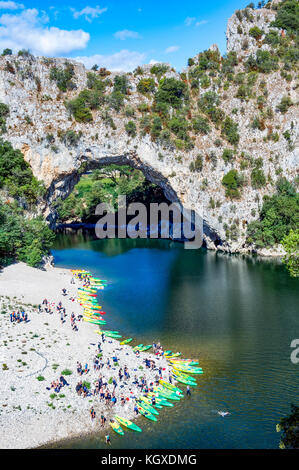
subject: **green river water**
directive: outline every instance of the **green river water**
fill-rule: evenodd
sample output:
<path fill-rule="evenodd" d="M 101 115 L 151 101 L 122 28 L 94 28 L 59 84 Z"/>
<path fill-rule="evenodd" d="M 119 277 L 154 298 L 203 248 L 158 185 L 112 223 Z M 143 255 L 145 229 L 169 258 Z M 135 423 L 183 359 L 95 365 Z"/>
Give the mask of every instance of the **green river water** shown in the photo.
<path fill-rule="evenodd" d="M 163 408 L 156 424 L 141 418 L 137 421 L 144 433 L 126 432 L 124 438 L 111 432 L 112 448 L 197 448 L 278 448 L 279 436 L 275 427 L 280 418 L 288 413 L 291 402 L 298 403 L 299 378 L 299 365 L 292 364 L 290 342 L 299 336 L 299 297 L 298 280 L 291 279 L 283 266 L 277 261 L 259 260 L 255 258 L 225 255 L 204 250 L 185 250 L 182 244 L 161 240 L 135 240 L 127 239 L 95 240 L 90 236 L 78 233 L 58 235 L 53 253 L 56 266 L 91 270 L 96 276 L 108 280 L 108 285 L 101 295 L 101 304 L 107 313 L 107 329 L 118 329 L 124 337 L 133 337 L 142 344 L 160 341 L 168 350 L 181 351 L 184 357 L 198 358 L 205 373 L 198 377 L 198 388 L 192 390 L 192 396 L 183 399 L 171 409 Z M 73 448 L 106 448 L 102 434 L 58 445 Z M 224 418 L 217 411 L 230 411 L 230 415 Z"/>

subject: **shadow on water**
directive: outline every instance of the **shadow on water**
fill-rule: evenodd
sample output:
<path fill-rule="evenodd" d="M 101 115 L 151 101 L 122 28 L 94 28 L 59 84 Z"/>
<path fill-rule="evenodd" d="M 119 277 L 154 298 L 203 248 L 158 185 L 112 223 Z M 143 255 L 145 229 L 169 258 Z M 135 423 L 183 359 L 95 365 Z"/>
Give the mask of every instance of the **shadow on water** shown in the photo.
<path fill-rule="evenodd" d="M 138 435 L 127 431 L 124 437 L 112 436 L 112 448 L 277 448 L 279 439 L 275 426 L 281 416 L 287 413 L 291 402 L 296 402 L 299 384 L 298 367 L 290 362 L 290 343 L 299 333 L 298 300 L 298 281 L 290 278 L 280 262 L 260 260 L 256 258 L 223 255 L 202 250 L 184 250 L 184 245 L 163 240 L 133 240 L 129 239 L 97 240 L 87 234 L 58 235 L 53 255 L 57 266 L 88 269 L 97 275 L 108 280 L 108 287 L 101 293 L 110 327 L 119 329 L 125 337 L 132 336 L 144 344 L 159 340 L 169 349 L 182 351 L 184 357 L 197 357 L 205 372 L 198 379 L 199 386 L 190 397 L 183 400 L 170 410 L 162 410 L 158 423 L 151 423 L 141 418 L 140 423 L 144 433 Z M 63 447 L 105 448 L 102 435 L 65 443 Z M 216 413 L 220 410 L 229 410 L 232 414 L 224 419 Z"/>

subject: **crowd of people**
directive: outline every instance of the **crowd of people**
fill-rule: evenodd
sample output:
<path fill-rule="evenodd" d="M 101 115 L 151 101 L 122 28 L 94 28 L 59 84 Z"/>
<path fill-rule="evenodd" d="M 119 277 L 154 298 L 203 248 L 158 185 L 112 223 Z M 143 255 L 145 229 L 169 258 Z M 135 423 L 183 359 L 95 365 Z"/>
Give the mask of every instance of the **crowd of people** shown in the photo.
<path fill-rule="evenodd" d="M 153 352 L 155 355 L 163 357 L 164 356 L 164 352 L 163 348 L 160 343 L 159 341 L 158 343 L 154 343 L 152 344 Z"/>
<path fill-rule="evenodd" d="M 14 311 L 10 313 L 10 322 L 15 323 L 27 322 L 29 321 L 28 316 L 28 314 L 24 311 L 23 310 L 21 311 L 17 310 L 19 311 Z"/>
<path fill-rule="evenodd" d="M 118 399 L 121 406 L 132 399 L 137 398 L 133 396 L 125 397 L 124 394 L 120 394 L 119 398 L 116 397 L 116 390 L 118 386 L 120 390 L 131 383 L 139 388 L 141 393 L 145 393 L 153 392 L 154 387 L 158 385 L 163 373 L 162 367 L 157 367 L 155 360 L 146 357 L 143 361 L 146 368 L 157 372 L 153 381 L 148 382 L 144 374 L 138 378 L 136 374 L 131 378 L 128 366 L 118 367 L 118 363 L 119 359 L 115 356 L 109 357 L 104 360 L 102 357 L 102 344 L 98 341 L 97 350 L 93 362 L 93 370 L 100 373 L 92 389 L 88 382 L 80 380 L 75 387 L 76 393 L 84 398 L 89 396 L 98 397 L 100 402 L 104 402 L 107 407 L 111 408 L 116 404 Z M 87 363 L 84 367 L 78 360 L 77 365 L 77 372 L 79 376 L 87 375 L 90 370 Z M 114 371 L 117 366 L 118 368 L 117 377 L 110 377 L 109 380 L 105 378 L 105 372 L 113 367 Z M 96 418 L 92 407 L 91 415 L 92 419 Z"/>
<path fill-rule="evenodd" d="M 69 385 L 63 375 L 61 375 L 59 379 L 55 381 L 55 380 L 51 382 L 51 383 L 50 387 L 46 387 L 48 391 L 49 390 L 54 389 L 55 392 L 58 393 L 60 392 L 61 388 L 63 388 L 65 386 L 69 386 Z"/>
<path fill-rule="evenodd" d="M 48 299 L 44 299 L 41 304 L 38 305 L 38 313 L 42 313 L 44 312 L 50 314 L 54 314 L 55 310 L 60 316 L 60 318 L 61 324 L 65 324 L 67 316 L 66 310 L 63 306 L 61 300 L 55 307 L 55 302 L 49 302 Z M 78 331 L 78 322 L 82 321 L 83 315 L 78 315 L 77 318 L 73 312 L 72 312 L 70 316 L 70 324 L 73 331 Z M 62 295 L 67 295 L 67 293 L 66 289 L 62 289 Z M 70 300 L 74 302 L 75 298 L 70 297 L 69 301 Z"/>

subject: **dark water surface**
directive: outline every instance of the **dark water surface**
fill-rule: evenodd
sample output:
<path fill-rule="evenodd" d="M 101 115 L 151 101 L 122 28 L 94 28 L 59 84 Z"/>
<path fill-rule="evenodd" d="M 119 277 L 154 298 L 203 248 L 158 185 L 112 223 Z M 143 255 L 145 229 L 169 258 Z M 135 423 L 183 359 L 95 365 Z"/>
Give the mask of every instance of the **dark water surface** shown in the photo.
<path fill-rule="evenodd" d="M 118 329 L 124 337 L 133 337 L 143 344 L 159 341 L 168 349 L 182 352 L 184 357 L 198 358 L 205 374 L 198 376 L 199 387 L 192 389 L 192 396 L 182 400 L 171 409 L 162 409 L 158 421 L 154 424 L 143 418 L 138 419 L 144 433 L 125 432 L 125 437 L 115 435 L 111 429 L 112 448 L 277 448 L 280 440 L 275 427 L 281 416 L 288 414 L 291 401 L 298 404 L 299 366 L 290 362 L 290 340 L 299 337 L 298 301 L 299 297 L 298 280 L 291 279 L 280 263 L 218 254 L 201 250 L 185 250 L 182 244 L 159 240 L 95 240 L 78 233 L 58 236 L 53 254 L 56 266 L 87 269 L 102 279 L 108 279 L 108 286 L 101 295 L 103 308 L 107 313 L 107 329 Z M 62 447 L 104 448 L 103 436 L 69 442 Z M 232 414 L 224 419 L 216 413 L 220 410 L 227 410 Z"/>

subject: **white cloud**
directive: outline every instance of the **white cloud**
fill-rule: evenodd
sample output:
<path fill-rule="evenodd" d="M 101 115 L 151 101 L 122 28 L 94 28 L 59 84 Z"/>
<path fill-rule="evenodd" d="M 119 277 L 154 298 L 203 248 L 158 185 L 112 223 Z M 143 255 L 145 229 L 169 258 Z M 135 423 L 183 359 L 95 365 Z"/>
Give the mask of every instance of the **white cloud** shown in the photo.
<path fill-rule="evenodd" d="M 203 20 L 195 21 L 198 19 L 195 17 L 187 17 L 185 20 L 184 24 L 187 26 L 191 26 L 191 25 L 195 24 L 196 27 L 200 26 L 209 22 L 207 20 Z"/>
<path fill-rule="evenodd" d="M 91 7 L 87 6 L 80 11 L 76 11 L 75 9 L 72 9 L 74 18 L 77 19 L 81 16 L 84 16 L 85 20 L 89 22 L 98 17 L 103 13 L 107 11 L 107 8 L 101 8 L 97 5 L 96 7 Z"/>
<path fill-rule="evenodd" d="M 45 25 L 49 20 L 46 14 L 39 15 L 37 8 L 23 10 L 20 14 L 4 14 L 0 16 L 0 48 L 10 48 L 15 52 L 23 48 L 30 49 L 35 55 L 55 55 L 67 53 L 80 49 L 85 48 L 90 38 L 89 33 L 85 32 L 81 29 L 77 30 L 63 30 L 56 27 L 49 27 Z"/>
<path fill-rule="evenodd" d="M 205 24 L 209 22 L 206 20 L 202 20 L 195 23 L 196 28 L 197 27 Z"/>
<path fill-rule="evenodd" d="M 96 54 L 92 56 L 84 56 L 74 57 L 75 60 L 83 63 L 87 68 L 91 68 L 95 63 L 100 67 L 104 67 L 112 71 L 123 71 L 128 72 L 134 70 L 137 66 L 142 64 L 145 58 L 145 54 L 134 51 L 122 50 L 118 52 L 110 55 L 106 55 Z"/>
<path fill-rule="evenodd" d="M 194 22 L 196 19 L 196 17 L 188 17 L 184 20 L 186 21 L 184 22 L 186 26 L 191 26 Z"/>
<path fill-rule="evenodd" d="M 24 9 L 24 5 L 23 4 L 19 4 L 13 1 L 0 1 L 0 9 L 15 10 L 20 9 Z"/>
<path fill-rule="evenodd" d="M 126 30 L 118 31 L 113 35 L 116 37 L 116 38 L 121 40 L 125 40 L 129 38 L 134 38 L 132 39 L 140 38 L 140 36 L 138 32 L 132 31 L 125 29 Z"/>
<path fill-rule="evenodd" d="M 165 53 L 171 53 L 176 52 L 179 48 L 179 46 L 171 46 L 165 49 Z"/>

